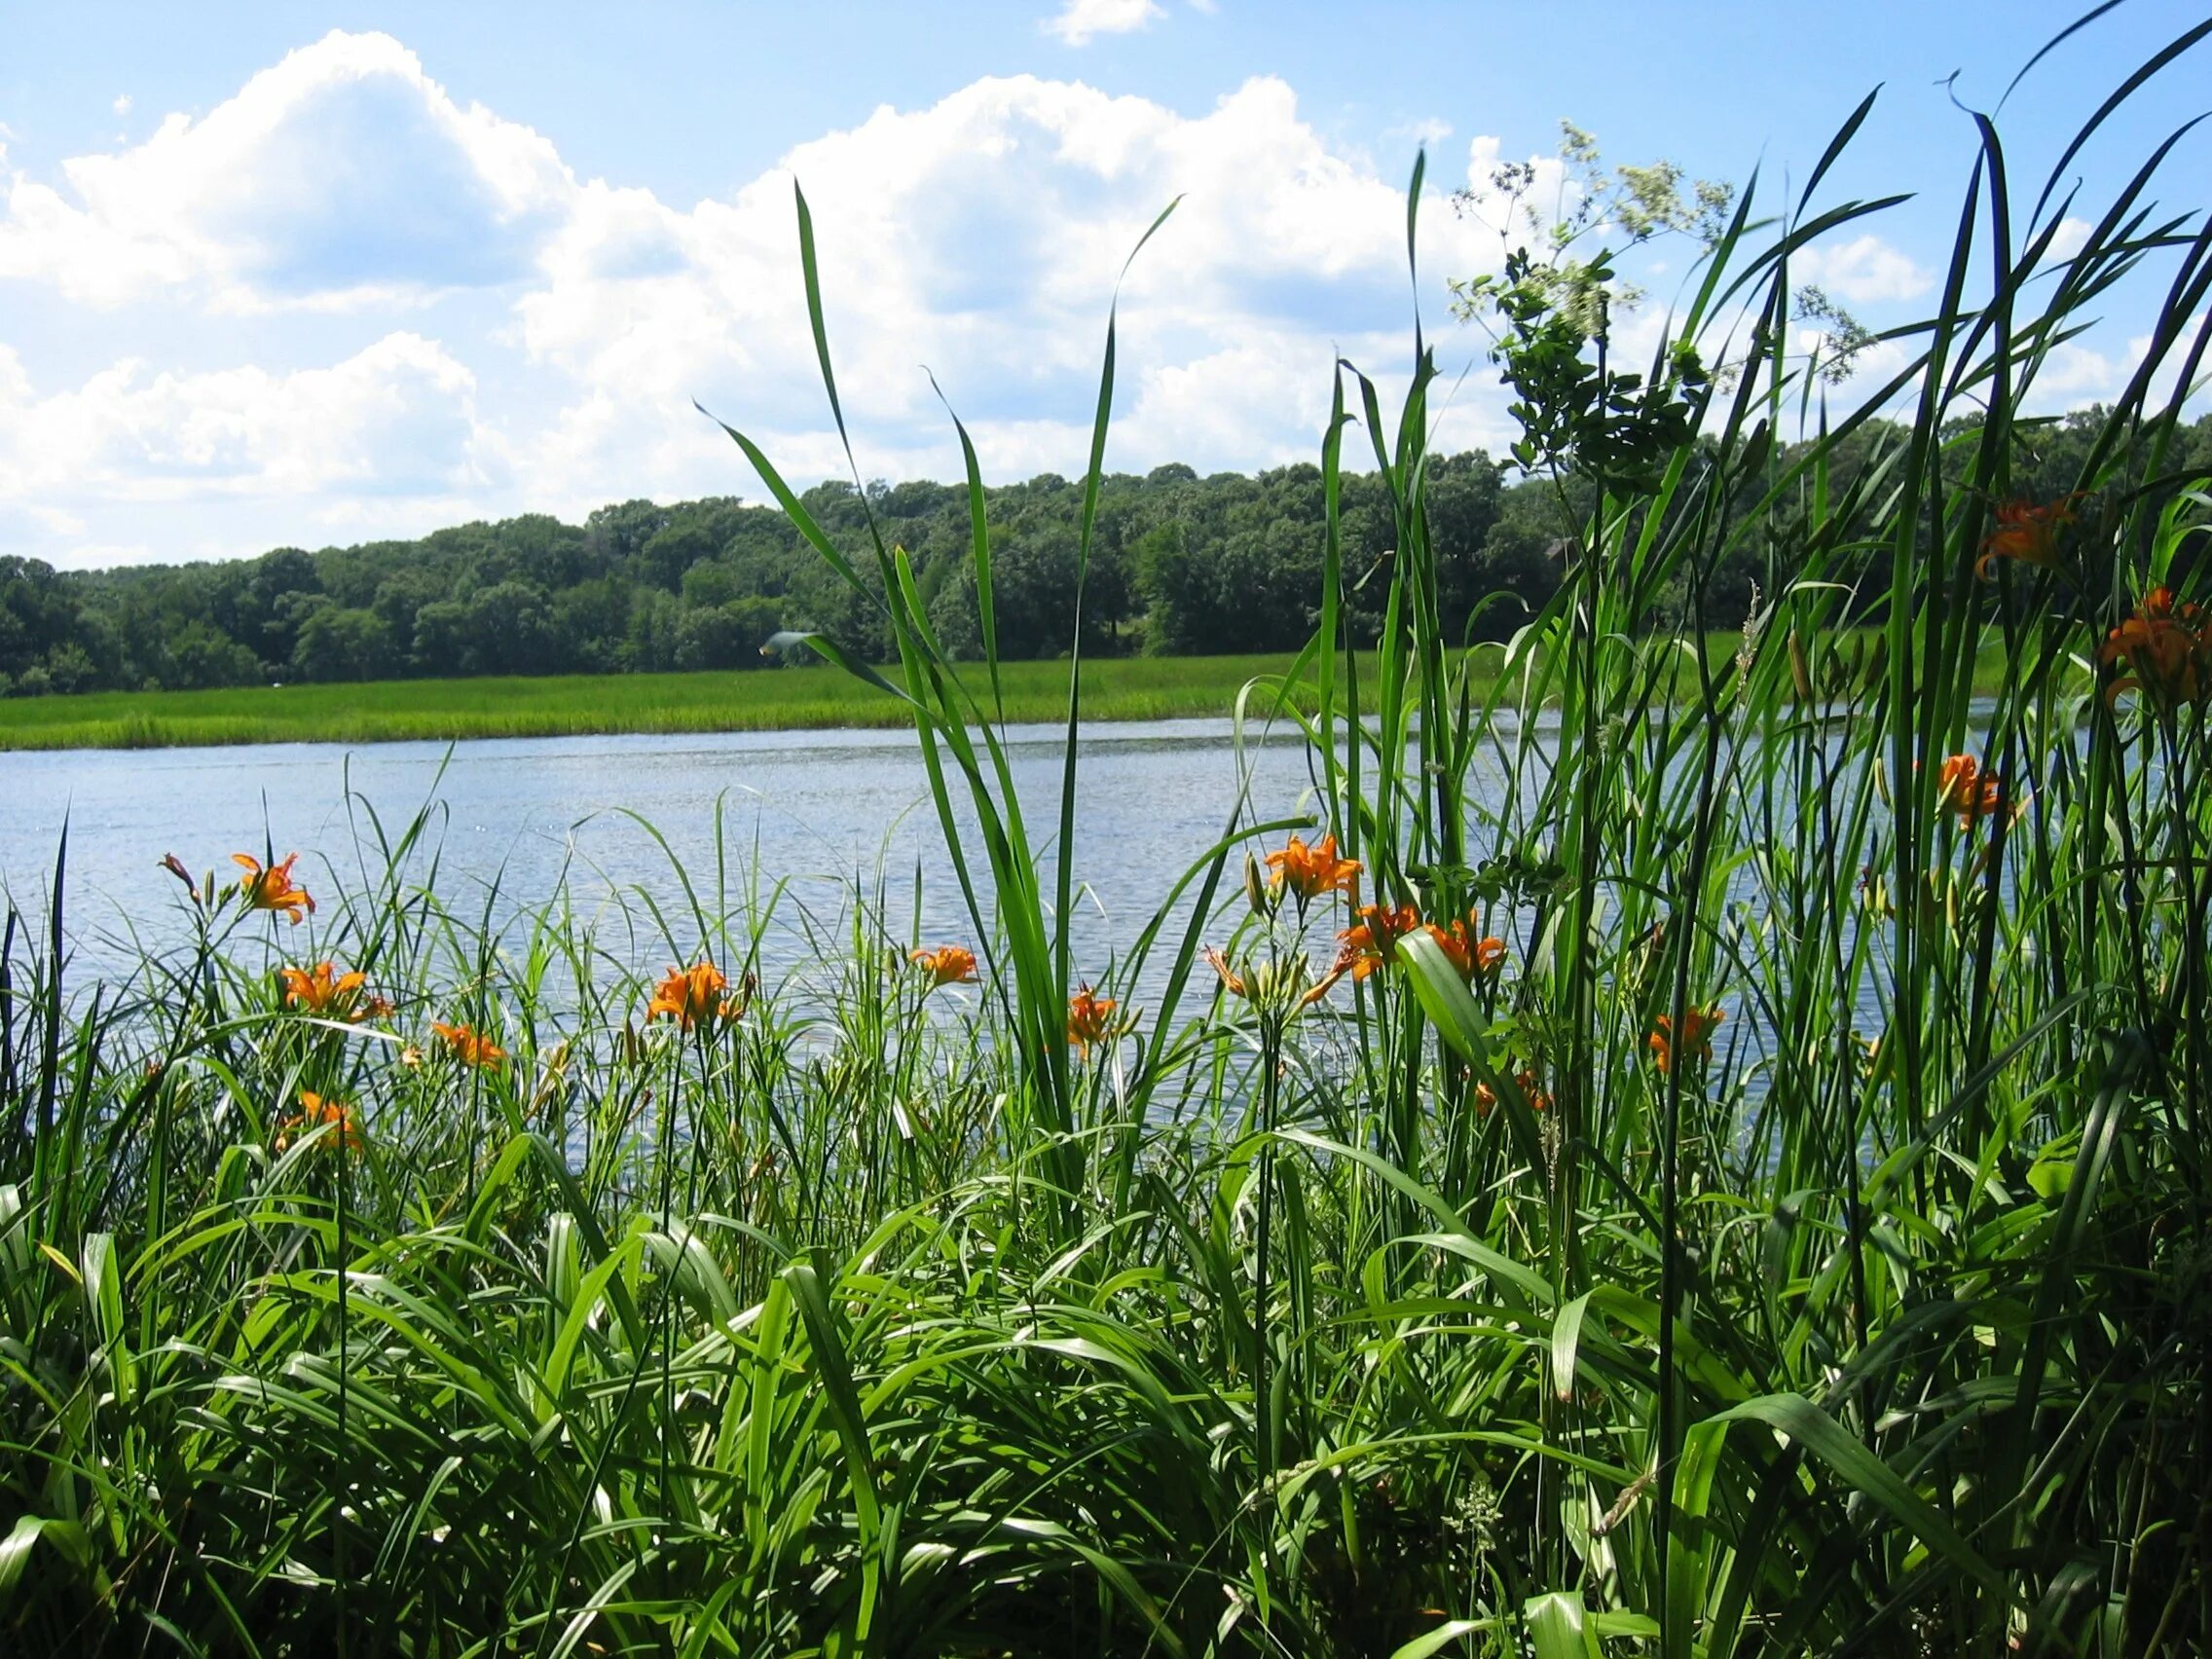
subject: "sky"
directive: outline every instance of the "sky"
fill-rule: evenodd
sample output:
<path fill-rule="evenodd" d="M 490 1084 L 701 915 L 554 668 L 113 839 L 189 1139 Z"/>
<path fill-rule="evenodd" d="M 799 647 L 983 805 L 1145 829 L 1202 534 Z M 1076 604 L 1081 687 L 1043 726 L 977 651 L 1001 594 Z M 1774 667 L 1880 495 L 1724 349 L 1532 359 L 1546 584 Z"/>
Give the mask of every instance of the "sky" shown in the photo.
<path fill-rule="evenodd" d="M 66 568 L 229 557 L 395 536 L 531 510 L 576 518 L 608 500 L 766 493 L 700 405 L 751 433 L 795 483 L 843 474 L 805 315 L 791 185 L 801 182 L 814 214 L 830 343 L 864 477 L 956 477 L 960 459 L 943 397 L 970 426 L 990 480 L 1084 469 L 1108 308 L 1129 248 L 1166 203 L 1181 203 L 1124 281 L 1112 468 L 1255 469 L 1316 457 L 1339 354 L 1384 378 L 1405 371 L 1417 306 L 1451 384 L 1437 441 L 1501 450 L 1513 430 L 1480 333 L 1450 318 L 1445 278 L 1496 268 L 1497 231 L 1448 199 L 1501 161 L 1551 157 L 1565 118 L 1596 133 L 1608 162 L 1677 161 L 1690 176 L 1800 183 L 1865 92 L 1884 91 L 1822 201 L 1913 191 L 1913 200 L 1813 249 L 1799 269 L 1873 327 L 1909 320 L 1929 305 L 1976 150 L 1969 108 L 1994 110 L 2028 198 L 2104 94 L 2202 14 L 2174 0 L 2136 0 L 2096 20 L 2006 96 L 2016 70 L 2084 8 L 2037 0 L 1813 4 L 1217 0 L 995 0 L 986 4 L 313 5 L 0 4 L 0 549 Z M 2067 168 L 2087 203 L 2109 193 L 2165 134 L 2211 105 L 2204 46 L 2159 76 Z M 2107 397 L 2125 380 L 2153 293 L 2139 282 L 2109 296 L 2098 328 L 2062 350 L 2038 396 L 2054 409 Z M 1651 296 L 1632 327 L 1654 334 L 1695 250 L 1678 240 L 1647 248 L 1638 274 Z M 2176 147 L 2156 195 L 2175 209 L 2202 208 L 2211 123 Z M 1406 187 L 1419 150 L 1429 157 L 1416 284 L 1405 263 Z"/>

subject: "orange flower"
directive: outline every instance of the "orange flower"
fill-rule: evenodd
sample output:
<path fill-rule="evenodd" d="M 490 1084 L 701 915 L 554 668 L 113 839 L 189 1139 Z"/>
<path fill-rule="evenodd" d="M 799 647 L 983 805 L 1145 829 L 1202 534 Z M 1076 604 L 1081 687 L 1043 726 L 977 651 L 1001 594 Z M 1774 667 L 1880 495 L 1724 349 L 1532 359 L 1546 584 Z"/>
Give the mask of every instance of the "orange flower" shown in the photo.
<path fill-rule="evenodd" d="M 501 1067 L 506 1056 L 505 1051 L 466 1024 L 450 1024 L 432 1021 L 431 1030 L 445 1042 L 450 1052 L 464 1065 L 474 1068 L 497 1071 Z"/>
<path fill-rule="evenodd" d="M 1979 817 L 1998 815 L 2009 803 L 2001 778 L 1995 771 L 1984 771 L 1974 757 L 1962 754 L 1949 756 L 1942 763 L 1938 778 L 1938 803 L 1943 809 L 1958 812 L 1961 829 L 1971 829 Z"/>
<path fill-rule="evenodd" d="M 1464 979 L 1493 977 L 1501 966 L 1506 952 L 1504 942 L 1496 937 L 1474 938 L 1468 922 L 1455 919 L 1448 929 L 1432 923 L 1426 930 Z"/>
<path fill-rule="evenodd" d="M 242 853 L 233 855 L 234 861 L 247 872 L 240 881 L 240 889 L 249 908 L 284 913 L 295 926 L 315 909 L 314 899 L 291 880 L 291 869 L 299 854 L 294 853 L 265 869 L 257 859 Z"/>
<path fill-rule="evenodd" d="M 320 1144 L 326 1150 L 356 1151 L 362 1144 L 354 1110 L 350 1105 L 305 1090 L 300 1093 L 300 1112 L 279 1124 L 276 1144 L 280 1154 L 297 1141 L 328 1125 L 332 1131 Z"/>
<path fill-rule="evenodd" d="M 1340 965 L 1348 964 L 1354 979 L 1364 978 L 1396 959 L 1396 940 L 1420 925 L 1418 913 L 1410 903 L 1393 906 L 1371 904 L 1358 908 L 1359 924 L 1340 932 Z"/>
<path fill-rule="evenodd" d="M 1692 1007 L 1685 1010 L 1682 1034 L 1678 1046 L 1674 1039 L 1671 1014 L 1659 1015 L 1647 1041 L 1659 1070 L 1664 1075 L 1670 1071 L 1672 1058 L 1677 1048 L 1693 1060 L 1700 1061 L 1711 1057 L 1713 1030 L 1725 1018 L 1725 1012 L 1716 1005 L 1704 1009 Z"/>
<path fill-rule="evenodd" d="M 932 987 L 954 983 L 972 982 L 977 978 L 977 961 L 972 951 L 961 945 L 943 945 L 933 950 L 917 948 L 910 953 L 910 960 L 924 968 L 931 979 Z"/>
<path fill-rule="evenodd" d="M 2076 494 L 2040 506 L 2023 499 L 1999 504 L 1996 509 L 1997 525 L 1983 540 L 1983 554 L 1976 564 L 1977 577 L 1991 579 L 1998 558 L 2010 558 L 2040 569 L 2054 569 L 2058 562 L 2058 528 L 2074 522 L 2073 502 L 2080 498 Z"/>
<path fill-rule="evenodd" d="M 1267 855 L 1266 863 L 1273 872 L 1272 884 L 1278 892 L 1286 889 L 1302 903 L 1334 892 L 1349 893 L 1362 866 L 1357 861 L 1338 857 L 1338 840 L 1332 833 L 1309 845 L 1301 837 L 1293 833 L 1283 849 Z"/>
<path fill-rule="evenodd" d="M 285 1004 L 323 1016 L 350 1020 L 356 1017 L 353 1004 L 366 977 L 357 970 L 337 976 L 333 963 L 324 960 L 311 968 L 287 968 L 276 970 L 283 986 Z M 388 1012 L 389 1004 L 374 998 L 371 1005 L 380 1004 Z M 367 1017 L 367 1009 L 358 1017 Z"/>
<path fill-rule="evenodd" d="M 2107 699 L 2116 699 L 2124 690 L 2135 689 L 2157 710 L 2170 711 L 2186 703 L 2201 703 L 2212 691 L 2212 619 L 2194 603 L 2177 602 L 2169 587 L 2152 589 L 2138 604 L 2135 614 L 2110 631 L 2098 656 L 2107 667 L 2124 667 L 2130 672 L 2108 686 Z"/>
<path fill-rule="evenodd" d="M 1515 1080 L 1527 1100 L 1530 1110 L 1539 1113 L 1548 1110 L 1551 1104 L 1550 1096 L 1540 1088 L 1538 1075 L 1532 1067 L 1518 1072 Z M 1475 1089 L 1475 1106 L 1478 1116 L 1488 1116 L 1496 1106 L 1496 1094 L 1488 1085 L 1477 1083 Z"/>
<path fill-rule="evenodd" d="M 710 961 L 704 959 L 687 970 L 673 967 L 658 987 L 646 1010 L 646 1020 L 664 1016 L 675 1019 L 682 1030 L 691 1030 L 695 1024 L 714 1020 L 734 1021 L 743 1014 L 747 1000 L 743 994 L 729 996 L 726 977 Z"/>
<path fill-rule="evenodd" d="M 1071 997 L 1067 1022 L 1067 1038 L 1085 1059 L 1088 1058 L 1091 1046 L 1108 1042 L 1121 1033 L 1113 1018 L 1118 1004 L 1112 999 L 1096 997 L 1087 982 Z"/>

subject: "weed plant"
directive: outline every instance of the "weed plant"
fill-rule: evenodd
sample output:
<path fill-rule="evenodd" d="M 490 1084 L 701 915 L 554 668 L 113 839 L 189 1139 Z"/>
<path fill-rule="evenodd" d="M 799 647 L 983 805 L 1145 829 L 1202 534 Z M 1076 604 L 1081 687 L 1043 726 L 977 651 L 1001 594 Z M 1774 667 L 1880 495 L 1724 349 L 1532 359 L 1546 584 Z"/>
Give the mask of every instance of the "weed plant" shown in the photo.
<path fill-rule="evenodd" d="M 970 940 L 920 940 L 858 901 L 806 998 L 754 976 L 774 889 L 697 871 L 684 907 L 650 914 L 677 971 L 645 979 L 555 896 L 505 939 L 397 874 L 301 907 L 265 848 L 240 880 L 177 871 L 192 940 L 115 986 L 67 980 L 61 913 L 10 920 L 0 962 L 0 1621 L 19 1653 L 1692 1655 L 2200 1652 L 2212 1628 L 2207 936 L 2206 490 L 2163 461 L 2205 348 L 2212 227 L 2151 203 L 2157 155 L 2109 203 L 2016 192 L 1988 123 L 1935 315 L 1888 336 L 1910 426 L 1845 487 L 1819 443 L 1785 465 L 1776 433 L 1830 424 L 1815 365 L 1788 355 L 1792 258 L 1884 203 L 1817 204 L 1862 105 L 1798 196 L 1735 203 L 1654 358 L 1622 372 L 1602 303 L 1529 266 L 1492 293 L 1530 467 L 1597 486 L 1559 598 L 1501 647 L 1441 637 L 1422 498 L 1433 358 L 1422 346 L 1398 409 L 1345 364 L 1321 456 L 1332 506 L 1350 444 L 1370 450 L 1396 505 L 1387 627 L 1373 658 L 1346 652 L 1334 517 L 1312 647 L 1243 702 L 1306 724 L 1319 806 L 1310 826 L 1235 819 L 1194 868 L 1161 872 L 1161 919 L 1118 962 L 1078 962 L 1069 932 L 1083 782 L 1073 749 L 1048 820 L 1011 785 L 1005 673 L 940 649 L 897 547 L 833 544 L 747 437 L 734 438 L 824 558 L 885 605 L 900 661 L 843 665 L 912 720 L 974 928 Z M 2064 500 L 2014 496 L 2038 374 L 2120 281 L 2163 284 L 2143 361 Z M 1771 581 L 1730 662 L 1704 652 L 1701 579 L 1736 535 L 1769 537 Z M 991 640 L 990 546 L 970 445 L 979 621 Z M 802 197 L 804 276 L 832 410 L 839 408 Z M 1095 498 L 1115 384 L 1110 324 L 1088 478 Z M 2117 103 L 2212 31 L 2202 24 L 2115 91 Z M 1972 697 L 1973 664 L 1993 645 L 2005 666 L 1994 697 Z M 1837 647 L 1869 605 L 1880 635 Z"/>

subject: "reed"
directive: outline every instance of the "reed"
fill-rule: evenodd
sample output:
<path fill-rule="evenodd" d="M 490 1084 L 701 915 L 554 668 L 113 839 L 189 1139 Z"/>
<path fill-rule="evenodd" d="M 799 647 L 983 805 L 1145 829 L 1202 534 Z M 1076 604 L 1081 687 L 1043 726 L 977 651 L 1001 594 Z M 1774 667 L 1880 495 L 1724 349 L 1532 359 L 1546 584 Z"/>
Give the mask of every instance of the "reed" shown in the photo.
<path fill-rule="evenodd" d="M 1598 486 L 1560 596 L 1500 647 L 1442 638 L 1423 509 L 1430 352 L 1395 410 L 1347 363 L 1321 449 L 1331 531 L 1313 645 L 1243 694 L 1240 716 L 1300 721 L 1313 745 L 1314 821 L 1231 819 L 1121 960 L 1079 961 L 1069 925 L 1083 780 L 1073 747 L 1053 799 L 1017 796 L 1007 753 L 1011 672 L 940 648 L 896 546 L 840 547 L 812 525 L 761 448 L 731 434 L 823 557 L 884 604 L 901 660 L 840 665 L 914 727 L 971 919 L 976 979 L 933 971 L 879 885 L 815 911 L 734 850 L 609 917 L 548 895 L 506 928 L 440 900 L 429 824 L 359 817 L 361 881 L 295 868 L 323 907 L 297 929 L 248 903 L 282 891 L 180 875 L 181 935 L 120 985 L 70 981 L 62 914 L 9 919 L 0 969 L 0 1621 L 22 1651 L 311 1653 L 1677 1655 L 2195 1652 L 2212 1633 L 2207 1235 L 2206 776 L 2212 637 L 2198 612 L 2212 491 L 2166 461 L 2206 344 L 2212 227 L 2151 204 L 2155 163 L 2103 205 L 2043 184 L 2026 214 L 1989 125 L 1936 313 L 1895 335 L 1910 424 L 1844 485 L 1812 365 L 1784 353 L 1795 255 L 1882 205 L 1819 196 L 1864 105 L 1797 197 L 1738 203 L 1652 360 L 1625 379 L 1606 336 L 1539 304 L 1506 312 L 1506 367 L 1554 391 L 1526 400 L 1530 464 Z M 2163 283 L 2146 358 L 2064 502 L 2019 500 L 2009 485 L 2050 355 L 2119 280 Z M 1384 474 L 1398 525 L 1385 631 L 1371 656 L 1346 648 L 1334 506 L 1350 444 Z M 1738 535 L 1769 536 L 1767 596 L 1750 619 L 1705 616 L 1703 580 Z M 275 970 L 328 959 L 392 1005 L 292 1006 Z M 756 983 L 769 929 L 804 930 L 811 970 Z M 802 197 L 803 274 L 833 412 L 836 388 Z M 1116 377 L 1109 324 L 1088 488 L 1101 476 Z M 990 550 L 971 446 L 977 594 L 990 639 Z M 1087 717 L 1087 669 L 1062 665 L 1060 719 Z M 2120 100 L 2212 31 L 2202 24 L 2115 91 Z M 1827 439 L 1786 462 L 1774 438 L 1801 420 Z M 2049 251 L 2062 212 L 2095 225 L 2072 255 Z"/>

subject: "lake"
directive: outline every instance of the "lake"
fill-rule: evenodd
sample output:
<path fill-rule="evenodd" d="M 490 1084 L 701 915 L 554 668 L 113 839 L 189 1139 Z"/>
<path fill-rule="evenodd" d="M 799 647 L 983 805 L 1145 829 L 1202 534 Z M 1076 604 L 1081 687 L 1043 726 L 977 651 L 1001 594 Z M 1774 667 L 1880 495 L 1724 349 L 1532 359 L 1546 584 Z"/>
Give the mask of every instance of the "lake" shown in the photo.
<path fill-rule="evenodd" d="M 733 910 L 756 873 L 760 892 L 790 883 L 765 956 L 771 968 L 801 953 L 800 911 L 826 921 L 845 912 L 853 883 L 883 885 L 895 931 L 908 929 L 919 871 L 921 940 L 977 942 L 945 853 L 917 743 L 910 732 L 858 730 L 498 740 L 362 746 L 306 745 L 0 755 L 0 884 L 26 919 L 46 916 L 55 850 L 65 818 L 69 828 L 65 920 L 76 982 L 122 973 L 140 956 L 129 932 L 154 942 L 184 938 L 179 887 L 158 862 L 172 851 L 194 871 L 232 877 L 232 852 L 302 853 L 295 874 L 314 893 L 365 889 L 383 866 L 368 808 L 393 837 L 429 801 L 438 895 L 457 913 L 474 917 L 491 894 L 498 918 L 544 903 L 565 878 L 571 903 L 584 913 L 642 892 L 673 919 L 690 915 L 674 861 L 682 861 L 711 910 L 717 890 L 718 812 Z M 1226 719 L 1090 725 L 1079 739 L 1077 973 L 1096 976 L 1136 938 L 1183 870 L 1223 834 L 1244 780 Z M 1264 818 L 1310 808 L 1309 754 L 1294 729 L 1243 748 L 1253 808 Z M 1035 843 L 1052 839 L 1063 749 L 1062 727 L 1011 727 L 1012 763 Z M 679 922 L 675 940 L 640 937 L 634 966 L 653 971 L 698 947 Z M 309 927 L 282 949 L 307 956 Z M 420 877 L 431 866 L 419 855 L 406 867 Z"/>

